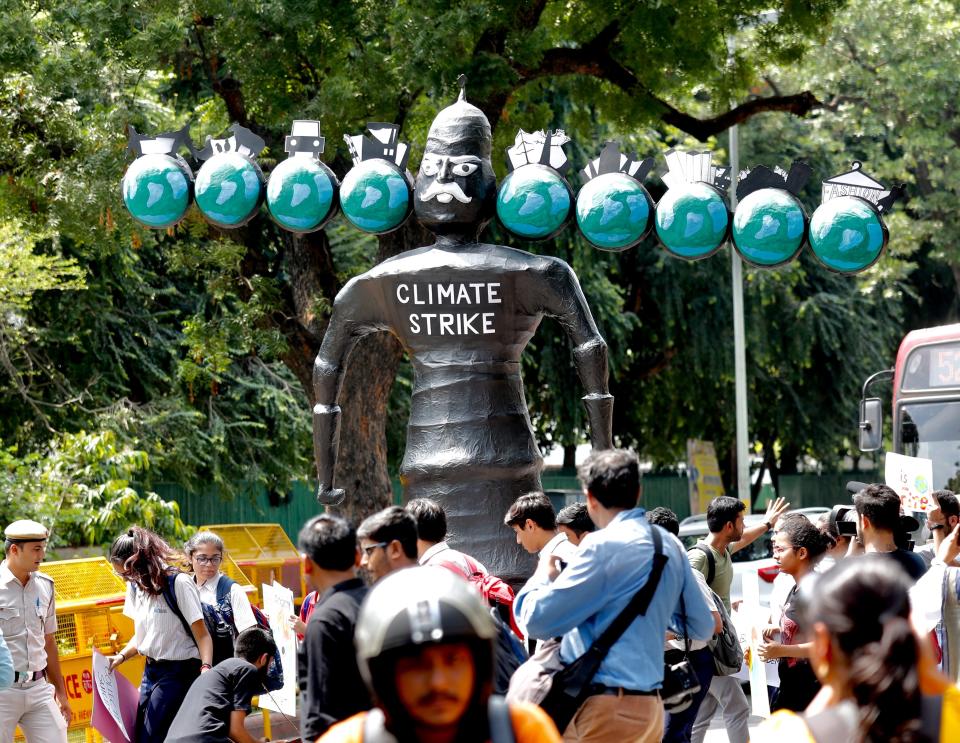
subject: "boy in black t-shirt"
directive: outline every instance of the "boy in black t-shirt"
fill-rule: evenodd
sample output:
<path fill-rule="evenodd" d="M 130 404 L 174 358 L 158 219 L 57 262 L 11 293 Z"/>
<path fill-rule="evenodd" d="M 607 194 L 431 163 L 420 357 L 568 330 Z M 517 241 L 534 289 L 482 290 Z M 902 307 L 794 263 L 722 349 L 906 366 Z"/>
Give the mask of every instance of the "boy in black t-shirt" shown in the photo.
<path fill-rule="evenodd" d="M 199 677 L 192 685 L 170 728 L 166 743 L 259 743 L 245 730 L 245 719 L 251 708 L 252 697 L 262 692 L 265 668 L 277 649 L 270 633 L 256 626 L 240 633 L 235 644 L 235 657 L 223 661 Z"/>

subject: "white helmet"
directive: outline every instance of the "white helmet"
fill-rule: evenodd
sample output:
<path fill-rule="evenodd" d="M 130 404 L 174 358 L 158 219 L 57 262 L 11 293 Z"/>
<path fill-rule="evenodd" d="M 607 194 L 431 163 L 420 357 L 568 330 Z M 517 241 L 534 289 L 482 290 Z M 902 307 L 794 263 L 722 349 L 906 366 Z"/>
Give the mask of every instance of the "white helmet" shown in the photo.
<path fill-rule="evenodd" d="M 423 645 L 463 640 L 482 641 L 488 645 L 492 654 L 496 629 L 493 619 L 477 593 L 466 581 L 449 570 L 437 567 L 416 567 L 400 570 L 381 579 L 368 594 L 361 608 L 355 632 L 355 641 L 359 668 L 367 683 L 373 687 L 370 662 L 386 652 Z"/>

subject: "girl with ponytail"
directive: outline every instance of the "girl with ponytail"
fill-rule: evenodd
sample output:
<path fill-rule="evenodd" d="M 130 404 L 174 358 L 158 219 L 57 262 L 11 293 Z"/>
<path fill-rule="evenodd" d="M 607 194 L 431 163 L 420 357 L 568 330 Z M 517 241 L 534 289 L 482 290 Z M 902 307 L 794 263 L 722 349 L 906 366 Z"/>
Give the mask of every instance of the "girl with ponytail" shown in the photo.
<path fill-rule="evenodd" d="M 954 687 L 931 705 L 921 694 L 919 666 L 920 650 L 909 620 L 910 605 L 908 597 L 909 582 L 904 572 L 890 561 L 850 557 L 815 581 L 807 581 L 799 591 L 799 613 L 808 630 L 810 664 L 824 687 L 802 716 L 782 710 L 758 728 L 752 738 L 752 743 L 840 743 L 942 743 L 958 732 L 941 729 L 941 710 L 946 721 L 948 709 L 955 712 L 960 694 Z"/>
<path fill-rule="evenodd" d="M 135 737 L 140 741 L 163 741 L 192 683 L 212 663 L 213 645 L 205 624 L 198 589 L 192 578 L 172 565 L 178 555 L 160 536 L 145 528 L 134 526 L 115 540 L 108 555 L 114 569 L 128 584 L 123 613 L 134 622 L 134 635 L 120 652 L 108 657 L 111 671 L 138 653 L 147 659 L 140 690 Z"/>

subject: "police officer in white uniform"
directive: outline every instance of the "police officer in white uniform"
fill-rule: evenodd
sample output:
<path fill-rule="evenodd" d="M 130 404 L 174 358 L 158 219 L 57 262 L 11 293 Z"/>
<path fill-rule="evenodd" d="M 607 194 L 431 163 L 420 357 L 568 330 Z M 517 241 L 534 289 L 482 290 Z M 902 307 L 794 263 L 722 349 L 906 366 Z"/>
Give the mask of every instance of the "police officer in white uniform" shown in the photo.
<path fill-rule="evenodd" d="M 53 579 L 37 570 L 44 558 L 49 532 L 43 525 L 31 520 L 20 520 L 12 523 L 4 530 L 6 559 L 0 565 L 0 629 L 11 652 L 15 674 L 13 686 L 0 691 L 0 743 L 12 743 L 15 728 L 19 725 L 28 743 L 66 743 L 68 725 L 72 715 L 60 667 L 55 634 L 57 627 Z"/>

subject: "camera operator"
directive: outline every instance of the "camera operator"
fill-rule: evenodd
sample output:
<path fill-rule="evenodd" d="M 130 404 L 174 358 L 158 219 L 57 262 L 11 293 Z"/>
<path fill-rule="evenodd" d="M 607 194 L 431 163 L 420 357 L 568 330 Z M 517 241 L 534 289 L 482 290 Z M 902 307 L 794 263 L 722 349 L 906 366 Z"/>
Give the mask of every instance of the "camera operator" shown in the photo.
<path fill-rule="evenodd" d="M 902 541 L 906 531 L 900 512 L 901 505 L 899 496 L 888 486 L 880 484 L 871 484 L 859 491 L 854 497 L 854 506 L 858 515 L 858 539 L 867 555 L 881 554 L 899 564 L 914 582 L 926 572 L 926 564 L 920 556 L 913 552 L 898 546 L 898 540 Z M 908 517 L 912 522 L 916 523 L 912 517 Z"/>
<path fill-rule="evenodd" d="M 823 514 L 817 521 L 817 526 L 821 532 L 827 536 L 832 543 L 827 552 L 814 568 L 817 573 L 824 573 L 833 567 L 841 560 L 847 556 L 851 542 L 856 535 L 856 512 L 852 505 L 848 506 L 838 505 L 833 507 L 830 513 Z"/>

